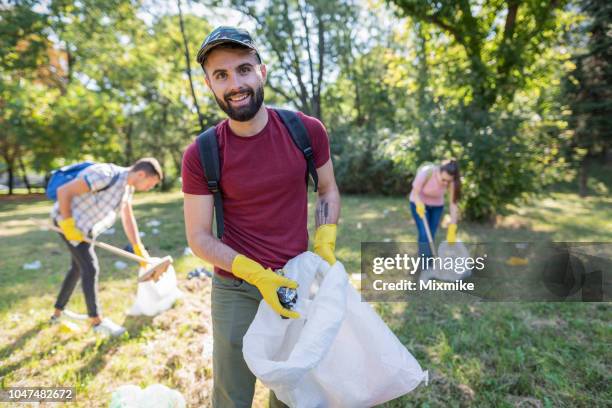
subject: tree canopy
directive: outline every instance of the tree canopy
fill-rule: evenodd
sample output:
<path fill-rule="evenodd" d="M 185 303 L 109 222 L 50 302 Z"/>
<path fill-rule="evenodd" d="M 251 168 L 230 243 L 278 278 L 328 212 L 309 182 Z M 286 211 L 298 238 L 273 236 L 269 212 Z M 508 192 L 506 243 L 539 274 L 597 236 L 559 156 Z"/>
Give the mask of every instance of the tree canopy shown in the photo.
<path fill-rule="evenodd" d="M 202 71 L 194 60 L 202 40 L 215 25 L 228 24 L 217 17 L 230 10 L 238 19 L 231 23 L 249 26 L 269 71 L 265 97 L 268 104 L 290 106 L 321 119 L 329 131 L 333 159 L 342 192 L 405 195 L 410 189 L 410 181 L 421 162 L 456 157 L 460 161 L 465 187 L 463 210 L 470 218 L 489 219 L 512 203 L 554 181 L 558 175 L 578 167 L 584 157 L 609 150 L 609 89 L 610 9 L 600 2 L 560 0 L 486 0 L 482 1 L 418 0 L 359 1 L 355 0 L 270 0 L 266 2 L 221 0 L 159 2 L 155 0 L 23 0 L 3 2 L 0 9 L 0 156 L 11 187 L 16 174 L 32 170 L 45 173 L 60 165 L 87 158 L 128 164 L 140 156 L 153 155 L 162 161 L 169 176 L 164 187 L 171 187 L 180 174 L 181 152 L 201 130 L 224 118 L 205 85 Z"/>

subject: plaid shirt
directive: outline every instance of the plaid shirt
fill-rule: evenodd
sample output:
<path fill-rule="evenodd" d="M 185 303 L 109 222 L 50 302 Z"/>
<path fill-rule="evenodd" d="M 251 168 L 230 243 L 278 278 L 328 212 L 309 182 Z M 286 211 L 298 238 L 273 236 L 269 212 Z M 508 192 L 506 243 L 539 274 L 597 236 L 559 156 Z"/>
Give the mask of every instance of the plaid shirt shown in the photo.
<path fill-rule="evenodd" d="M 71 204 L 72 215 L 79 230 L 95 238 L 99 234 L 113 225 L 117 217 L 117 213 L 121 208 L 123 203 L 130 202 L 135 188 L 127 185 L 128 168 L 122 167 L 112 164 L 101 163 L 92 165 L 83 170 L 77 177 L 85 180 L 91 191 L 81 195 L 73 197 Z M 61 219 L 58 201 L 53 208 L 51 215 L 56 221 Z M 116 182 L 106 190 L 97 192 L 110 184 L 115 174 L 119 174 Z"/>

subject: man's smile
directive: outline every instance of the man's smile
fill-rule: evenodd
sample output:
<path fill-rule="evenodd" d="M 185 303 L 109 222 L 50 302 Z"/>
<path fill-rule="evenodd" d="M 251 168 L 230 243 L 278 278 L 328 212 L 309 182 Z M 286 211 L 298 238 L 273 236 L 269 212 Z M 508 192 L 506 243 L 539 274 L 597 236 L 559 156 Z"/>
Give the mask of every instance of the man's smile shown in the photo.
<path fill-rule="evenodd" d="M 250 101 L 251 93 L 249 92 L 246 92 L 242 93 L 238 93 L 226 98 L 233 106 L 237 106 L 239 107 L 248 105 Z"/>

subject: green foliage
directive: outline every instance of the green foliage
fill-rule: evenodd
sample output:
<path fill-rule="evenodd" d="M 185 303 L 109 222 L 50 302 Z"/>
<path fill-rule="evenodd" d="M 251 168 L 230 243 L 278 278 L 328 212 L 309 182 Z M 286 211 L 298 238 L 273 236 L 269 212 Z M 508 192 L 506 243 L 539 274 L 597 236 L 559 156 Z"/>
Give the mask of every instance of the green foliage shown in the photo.
<path fill-rule="evenodd" d="M 323 96 L 325 111 L 324 121 L 329 130 L 337 180 L 342 191 L 349 193 L 396 194 L 405 194 L 410 191 L 411 166 L 398 166 L 389 142 L 400 129 L 402 115 L 408 115 L 405 105 L 410 107 L 410 101 L 405 100 L 405 92 L 401 87 L 391 81 L 380 81 L 391 77 L 392 61 L 387 61 L 388 49 L 377 45 L 360 55 L 354 56 L 350 53 L 343 56 L 346 60 L 342 65 L 347 68 L 340 72 L 336 81 L 327 88 Z"/>
<path fill-rule="evenodd" d="M 16 1 L 11 6 L 1 6 L 0 11 L 0 65 L 5 71 L 33 69 L 45 63 L 45 52 L 50 44 L 44 32 L 49 23 L 45 14 L 34 11 L 33 7 L 39 1 L 30 0 Z"/>
<path fill-rule="evenodd" d="M 377 145 L 372 142 L 377 139 L 377 130 L 356 131 L 353 127 L 346 127 L 334 129 L 334 142 L 332 146 L 332 153 L 337 181 L 343 193 L 374 194 L 390 195 L 397 194 L 406 194 L 410 191 L 409 174 L 404 171 L 389 157 L 385 153 L 383 145 Z"/>
<path fill-rule="evenodd" d="M 569 141 L 584 151 L 588 131 L 578 138 L 572 132 L 580 120 L 575 115 L 570 132 L 565 130 L 559 79 L 575 65 L 568 59 L 579 42 L 566 35 L 581 19 L 579 11 L 565 1 L 535 2 L 401 0 L 364 4 L 350 0 L 273 0 L 264 7 L 256 1 L 211 1 L 211 7 L 229 3 L 255 25 L 255 38 L 268 69 L 266 102 L 275 105 L 291 105 L 322 120 L 328 129 L 337 177 L 342 191 L 384 194 L 407 194 L 415 170 L 423 161 L 439 161 L 450 156 L 458 157 L 463 169 L 465 198 L 461 204 L 470 218 L 488 219 L 554 180 L 566 167 L 560 148 Z M 158 4 L 129 0 L 55 0 L 48 2 L 31 1 L 10 2 L 0 12 L 0 96 L 2 129 L 0 133 L 0 150 L 4 168 L 14 173 L 21 160 L 30 168 L 45 172 L 64 162 L 80 160 L 84 156 L 128 165 L 140 156 L 156 156 L 166 167 L 165 189 L 179 176 L 182 151 L 201 129 L 198 110 L 204 126 L 215 124 L 223 117 L 206 87 L 200 67 L 187 71 L 184 41 L 192 60 L 202 39 L 213 28 L 202 18 L 191 13 L 188 2 L 176 2 L 186 11 L 173 15 Z M 573 105 L 576 112 L 607 112 L 605 105 Z M 604 135 L 609 115 L 603 114 L 599 134 Z M 582 81 L 577 69 L 571 84 Z M 587 31 L 577 34 L 578 41 L 586 39 Z"/>
<path fill-rule="evenodd" d="M 452 44 L 458 45 L 464 55 L 466 66 L 456 79 L 458 83 L 467 85 L 469 93 L 465 95 L 464 102 L 486 109 L 498 101 L 505 102 L 511 101 L 515 91 L 525 84 L 525 69 L 533 64 L 538 55 L 556 36 L 555 31 L 558 25 L 558 20 L 555 15 L 555 9 L 563 7 L 566 1 L 536 1 L 522 2 L 516 1 L 502 2 L 493 0 L 480 2 L 473 1 L 433 0 L 391 0 L 397 7 L 400 13 L 432 26 L 445 34 Z"/>
<path fill-rule="evenodd" d="M 538 191 L 555 176 L 560 165 L 554 163 L 559 149 L 555 137 L 538 128 L 531 128 L 520 118 L 498 114 L 463 111 L 464 118 L 456 123 L 450 123 L 446 129 L 441 129 L 447 141 L 452 141 L 449 147 L 450 155 L 459 158 L 464 180 L 462 207 L 466 216 L 471 219 L 491 220 L 496 214 L 503 214 L 507 205 L 519 201 L 527 193 Z M 447 115 L 452 118 L 452 112 Z"/>
<path fill-rule="evenodd" d="M 568 147 L 568 154 L 574 157 L 581 168 L 581 185 L 582 193 L 586 195 L 586 169 L 589 158 L 598 155 L 606 155 L 608 149 L 612 148 L 612 79 L 612 33 L 609 29 L 612 25 L 612 5 L 607 2 L 591 1 L 585 1 L 583 5 L 584 11 L 589 17 L 588 22 L 580 27 L 579 38 L 587 38 L 586 49 L 579 52 L 573 58 L 574 67 L 566 76 L 563 83 L 563 92 L 567 110 L 569 128 L 567 132 L 571 138 Z"/>
<path fill-rule="evenodd" d="M 44 173 L 66 162 L 81 160 L 86 157 L 128 165 L 141 156 L 157 156 L 168 168 L 164 186 L 168 188 L 179 175 L 182 151 L 200 130 L 186 70 L 183 42 L 178 16 L 168 14 L 155 7 L 151 10 L 144 8 L 141 2 L 128 0 L 92 1 L 55 0 L 50 2 L 31 1 L 10 3 L 0 10 L 0 18 L 3 23 L 0 32 L 0 106 L 5 106 L 0 115 L 0 154 L 10 173 L 14 174 L 19 158 L 27 167 Z M 211 30 L 206 21 L 191 14 L 182 15 L 187 45 L 193 56 L 203 34 Z M 215 123 L 218 118 L 214 99 L 203 96 L 200 106 L 205 126 Z M 196 77 L 195 90 L 197 96 L 209 95 L 204 86 L 204 79 L 198 66 L 191 75 Z"/>
<path fill-rule="evenodd" d="M 557 128 L 553 125 L 549 128 L 536 121 L 524 120 L 511 115 L 476 111 L 464 107 L 446 111 L 432 110 L 429 115 L 429 125 L 395 136 L 385 144 L 386 155 L 394 160 L 396 166 L 410 176 L 406 179 L 411 181 L 418 166 L 427 161 L 440 162 L 446 158 L 454 157 L 459 160 L 462 177 L 462 197 L 460 204 L 463 213 L 469 220 L 490 220 L 497 214 L 505 214 L 508 204 L 520 202 L 531 192 L 538 192 L 546 185 L 560 176 L 565 168 L 565 163 L 558 156 L 563 142 L 557 138 Z"/>
<path fill-rule="evenodd" d="M 357 27 L 357 7 L 352 0 L 269 0 L 264 8 L 259 1 L 231 0 L 230 5 L 255 22 L 258 43 L 263 45 L 262 50 L 264 62 L 270 66 L 268 86 L 287 103 L 292 104 L 305 113 L 321 119 L 323 112 L 321 98 L 326 86 L 331 83 L 332 74 L 338 70 L 339 60 L 347 51 L 349 47 L 347 40 L 351 38 L 351 31 Z"/>
<path fill-rule="evenodd" d="M 405 56 L 397 55 L 397 63 L 408 65 L 408 75 L 415 79 L 407 84 L 416 103 L 407 118 L 415 122 L 404 122 L 405 129 L 391 144 L 405 148 L 393 154 L 401 165 L 415 168 L 423 161 L 437 161 L 456 156 L 461 162 L 465 194 L 461 204 L 466 215 L 473 219 L 491 219 L 495 214 L 502 213 L 507 205 L 519 201 L 527 194 L 539 191 L 545 184 L 553 181 L 565 164 L 560 157 L 560 141 L 558 136 L 564 128 L 557 101 L 558 77 L 569 54 L 552 51 L 564 44 L 563 34 L 576 19 L 575 11 L 563 9 L 565 2 L 473 2 L 392 0 L 399 14 L 409 16 L 409 27 L 401 39 L 411 41 L 416 47 Z"/>

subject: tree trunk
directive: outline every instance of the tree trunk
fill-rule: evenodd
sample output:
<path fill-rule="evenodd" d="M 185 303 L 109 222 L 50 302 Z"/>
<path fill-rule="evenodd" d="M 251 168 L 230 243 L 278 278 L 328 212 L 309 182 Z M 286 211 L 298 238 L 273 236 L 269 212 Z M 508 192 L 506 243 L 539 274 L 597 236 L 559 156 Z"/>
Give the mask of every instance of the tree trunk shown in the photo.
<path fill-rule="evenodd" d="M 318 23 L 318 52 L 319 56 L 318 73 L 316 87 L 316 92 L 313 96 L 313 110 L 314 116 L 322 120 L 321 92 L 323 79 L 325 58 L 325 25 L 323 19 L 323 14 L 319 7 L 314 8 Z"/>
<path fill-rule="evenodd" d="M 165 176 L 161 183 L 160 187 L 162 192 L 166 192 L 170 190 L 172 186 L 174 179 L 170 179 L 170 177 Z M 160 158 L 161 161 L 165 163 L 166 162 L 165 158 L 167 157 L 167 153 L 163 153 Z"/>
<path fill-rule="evenodd" d="M 601 161 L 603 165 L 605 165 L 612 164 L 612 147 L 610 147 L 604 146 L 603 151 L 602 149 Z"/>
<path fill-rule="evenodd" d="M 28 191 L 28 195 L 32 193 L 31 188 L 27 175 L 27 171 L 24 164 L 22 159 L 20 158 L 18 161 L 22 175 L 23 180 L 25 185 L 26 185 Z"/>
<path fill-rule="evenodd" d="M 588 194 L 588 188 L 587 184 L 588 176 L 588 156 L 585 156 L 582 160 L 579 171 L 579 195 L 582 197 L 586 197 Z"/>
<path fill-rule="evenodd" d="M 199 124 L 202 132 L 205 129 L 203 117 L 200 110 L 199 104 L 198 104 L 193 83 L 191 68 L 191 61 L 188 44 L 185 32 L 184 26 L 184 22 L 181 5 L 181 0 L 177 0 L 177 4 L 179 12 L 179 17 L 180 29 L 183 41 L 184 49 L 184 53 L 187 67 L 186 72 L 188 76 L 192 97 L 193 101 L 198 117 Z"/>
<path fill-rule="evenodd" d="M 430 111 L 431 106 L 428 103 L 428 95 L 427 88 L 429 81 L 429 71 L 427 63 L 427 41 L 423 24 L 419 22 L 416 27 L 417 41 L 416 51 L 418 59 L 417 84 L 417 98 L 419 113 L 426 118 Z"/>
<path fill-rule="evenodd" d="M 13 195 L 14 185 L 14 170 L 13 166 L 14 166 L 13 162 L 9 162 L 11 163 L 8 163 L 8 170 L 7 168 L 8 174 L 8 179 L 9 195 Z"/>
<path fill-rule="evenodd" d="M 134 162 L 133 157 L 133 123 L 130 121 L 128 124 L 126 131 L 126 147 L 125 152 L 127 164 L 128 166 L 132 164 Z"/>

